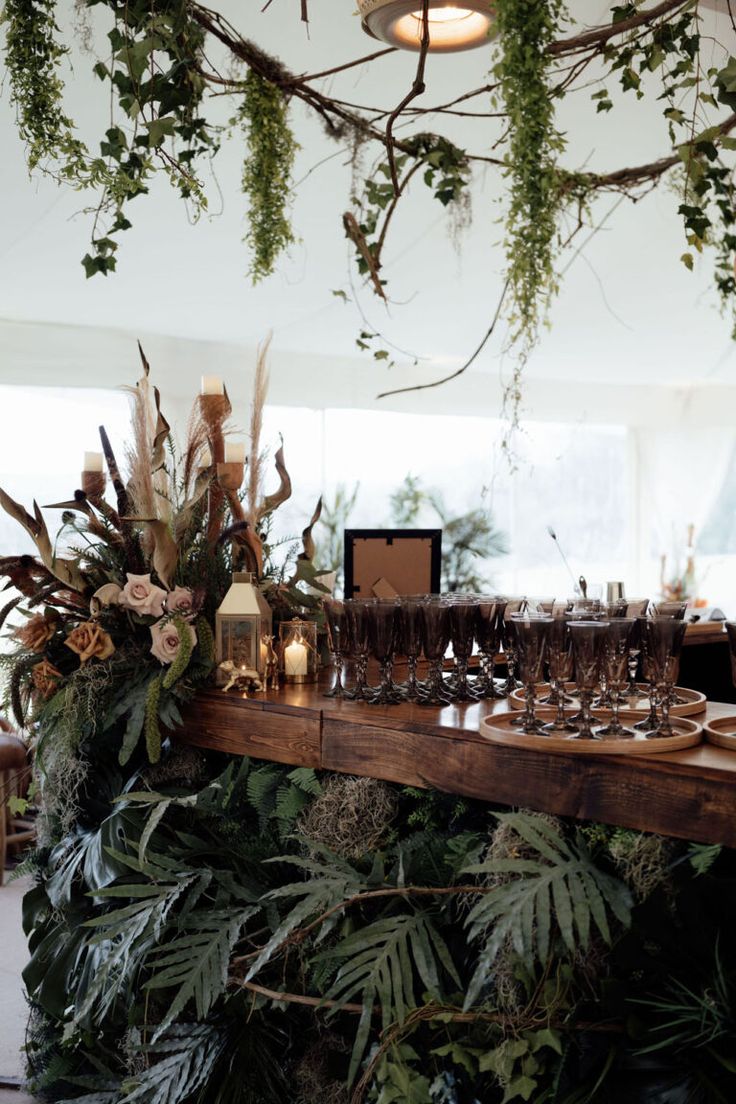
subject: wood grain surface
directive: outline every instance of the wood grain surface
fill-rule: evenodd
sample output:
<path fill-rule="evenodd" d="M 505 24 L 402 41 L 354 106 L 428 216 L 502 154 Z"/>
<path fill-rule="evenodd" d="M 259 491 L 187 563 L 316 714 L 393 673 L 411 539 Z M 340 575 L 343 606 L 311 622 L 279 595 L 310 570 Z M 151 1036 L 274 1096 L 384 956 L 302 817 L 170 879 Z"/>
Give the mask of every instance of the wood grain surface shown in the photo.
<path fill-rule="evenodd" d="M 236 694 L 208 691 L 194 699 L 176 738 L 196 746 L 284 763 L 315 767 L 447 791 L 501 805 L 529 808 L 580 819 L 590 819 L 687 839 L 736 847 L 736 752 L 708 744 L 673 753 L 632 757 L 569 756 L 561 752 L 512 748 L 490 743 L 479 731 L 480 718 L 493 711 L 508 711 L 505 701 L 433 708 L 416 705 L 373 706 L 325 698 L 320 687 L 287 688 L 245 700 Z M 697 720 L 701 722 L 734 713 L 734 705 L 711 703 Z"/>

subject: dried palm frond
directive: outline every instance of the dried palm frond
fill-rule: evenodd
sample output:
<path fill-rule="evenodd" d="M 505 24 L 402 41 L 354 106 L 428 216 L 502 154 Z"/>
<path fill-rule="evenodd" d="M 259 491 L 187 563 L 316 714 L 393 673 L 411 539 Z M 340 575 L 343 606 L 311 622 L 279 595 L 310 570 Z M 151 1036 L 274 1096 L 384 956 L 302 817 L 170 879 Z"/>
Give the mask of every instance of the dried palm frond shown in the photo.
<path fill-rule="evenodd" d="M 187 436 L 182 465 L 182 487 L 185 497 L 189 497 L 192 486 L 196 483 L 201 469 L 204 465 L 205 451 L 208 445 L 208 427 L 202 416 L 202 411 L 199 403 L 195 402 L 192 407 L 187 429 Z"/>
<path fill-rule="evenodd" d="M 37 503 L 33 503 L 34 513 L 33 517 L 19 504 L 0 488 L 0 506 L 25 529 L 36 545 L 42 562 L 48 571 L 72 590 L 85 591 L 87 584 L 87 579 L 75 562 L 55 555 L 44 518 Z"/>
<path fill-rule="evenodd" d="M 280 479 L 280 483 L 276 492 L 263 498 L 259 508 L 258 519 L 259 524 L 267 515 L 272 513 L 284 502 L 290 498 L 292 491 L 291 479 L 285 465 L 283 446 L 282 444 L 277 451 L 274 458 L 276 469 Z"/>
<path fill-rule="evenodd" d="M 250 443 L 247 492 L 246 496 L 248 519 L 255 529 L 259 519 L 259 508 L 261 500 L 265 465 L 265 456 L 261 449 L 261 440 L 263 425 L 263 414 L 268 390 L 269 378 L 267 357 L 272 337 L 270 332 L 264 342 L 258 347 L 256 369 L 251 407 L 250 430 Z"/>

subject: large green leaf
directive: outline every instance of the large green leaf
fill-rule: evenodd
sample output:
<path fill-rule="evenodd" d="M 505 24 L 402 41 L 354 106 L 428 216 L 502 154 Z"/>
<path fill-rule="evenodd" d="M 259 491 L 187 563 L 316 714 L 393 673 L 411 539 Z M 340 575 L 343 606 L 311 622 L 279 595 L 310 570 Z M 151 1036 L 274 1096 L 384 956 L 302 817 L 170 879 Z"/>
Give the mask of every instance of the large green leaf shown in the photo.
<path fill-rule="evenodd" d="M 569 952 L 588 946 L 592 923 L 607 943 L 611 941 L 609 912 L 625 925 L 630 921 L 631 895 L 624 883 L 600 870 L 594 863 L 580 834 L 574 843 L 567 841 L 542 817 L 529 814 L 513 813 L 500 815 L 498 819 L 515 831 L 524 843 L 526 854 L 536 852 L 537 858 L 488 859 L 465 868 L 466 873 L 500 877 L 497 885 L 480 897 L 467 916 L 466 925 L 471 939 L 482 943 L 477 965 L 466 996 L 465 1007 L 469 1008 L 478 999 L 501 949 L 510 941 L 516 954 L 531 968 L 537 960 L 543 964 L 549 956 L 551 932 L 556 929 Z"/>
<path fill-rule="evenodd" d="M 335 1016 L 347 1002 L 359 1000 L 364 1007 L 355 1037 L 349 1079 L 353 1080 L 367 1043 L 374 1006 L 378 1006 L 384 1031 L 395 1021 L 404 1022 L 409 1011 L 417 1007 L 416 982 L 420 979 L 424 988 L 434 999 L 441 999 L 440 971 L 443 967 L 459 986 L 460 982 L 445 944 L 427 912 L 415 911 L 381 918 L 347 936 L 325 956 L 345 960 L 324 1000 L 335 1002 L 330 1014 Z"/>
<path fill-rule="evenodd" d="M 222 1031 L 208 1024 L 181 1024 L 171 1028 L 165 1037 L 146 1049 L 149 1059 L 156 1058 L 142 1074 L 124 1084 L 120 1104 L 178 1104 L 193 1097 L 211 1076 L 227 1039 Z"/>
<path fill-rule="evenodd" d="M 228 965 L 233 948 L 249 918 L 261 910 L 256 906 L 191 915 L 187 918 L 185 933 L 152 951 L 146 964 L 156 972 L 145 984 L 146 989 L 177 989 L 163 1019 L 159 1024 L 153 1037 L 154 1043 L 182 1012 L 190 1000 L 194 1001 L 198 1021 L 204 1020 L 216 1000 L 224 993 L 227 983 Z"/>

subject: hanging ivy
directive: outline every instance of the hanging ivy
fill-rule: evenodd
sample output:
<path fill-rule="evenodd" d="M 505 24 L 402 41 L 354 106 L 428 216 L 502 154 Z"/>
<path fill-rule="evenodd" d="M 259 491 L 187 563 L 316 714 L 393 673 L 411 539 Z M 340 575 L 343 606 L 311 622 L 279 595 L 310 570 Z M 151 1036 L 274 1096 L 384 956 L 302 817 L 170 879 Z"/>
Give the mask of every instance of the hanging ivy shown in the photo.
<path fill-rule="evenodd" d="M 507 396 L 511 406 L 512 427 L 517 424 L 520 399 L 519 383 L 523 365 L 538 339 L 539 329 L 558 284 L 555 269 L 557 218 L 563 194 L 556 166 L 557 157 L 564 148 L 564 140 L 555 126 L 554 97 L 548 77 L 552 60 L 546 49 L 557 35 L 564 11 L 563 0 L 496 0 L 499 58 L 493 72 L 499 83 L 499 95 L 508 116 L 509 132 L 504 171 L 509 181 L 505 225 L 505 246 L 507 282 L 507 313 L 511 326 L 511 343 L 516 346 L 517 362 Z"/>
<path fill-rule="evenodd" d="M 66 175 L 74 175 L 84 160 L 85 146 L 73 135 L 74 123 L 64 112 L 62 99 L 63 85 L 59 71 L 61 62 L 69 50 L 57 41 L 58 28 L 55 21 L 55 0 L 5 0 L 1 21 L 5 25 L 6 47 L 5 61 L 9 80 L 11 102 L 16 111 L 18 131 L 27 148 L 28 166 L 32 170 L 38 166 L 62 165 Z"/>
<path fill-rule="evenodd" d="M 251 250 L 250 276 L 254 284 L 272 274 L 278 257 L 295 240 L 289 215 L 293 163 L 298 146 L 289 125 L 287 98 L 279 88 L 263 78 L 253 70 L 249 70 L 245 81 L 243 98 L 238 117 L 246 137 L 248 148 L 242 175 L 242 188 L 249 201 L 248 228 L 245 239 Z"/>

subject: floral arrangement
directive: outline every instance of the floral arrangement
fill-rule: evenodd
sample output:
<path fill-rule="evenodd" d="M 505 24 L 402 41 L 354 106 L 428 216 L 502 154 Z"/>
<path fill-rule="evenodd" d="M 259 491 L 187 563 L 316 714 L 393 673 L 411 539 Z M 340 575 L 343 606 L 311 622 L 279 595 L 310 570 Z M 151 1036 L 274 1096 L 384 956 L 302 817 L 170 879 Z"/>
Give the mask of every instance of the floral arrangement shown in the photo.
<path fill-rule="evenodd" d="M 142 351 L 143 375 L 131 392 L 132 432 L 125 454 L 127 469 L 124 475 L 104 427 L 99 428 L 104 458 L 116 505 L 105 499 L 105 476 L 95 471 L 82 473 L 82 485 L 69 500 L 51 506 L 62 511 L 62 525 L 53 544 L 42 511 L 34 501 L 32 514 L 0 488 L 0 504 L 30 534 L 39 554 L 0 558 L 0 573 L 16 592 L 0 612 L 0 624 L 22 617 L 10 631 L 15 648 L 0 659 L 9 670 L 6 707 L 20 727 L 35 731 L 42 780 L 51 779 L 44 807 L 60 814 L 60 828 L 68 827 L 92 742 L 109 743 L 121 768 L 144 749 L 148 762 L 158 762 L 165 733 L 181 721 L 180 709 L 211 676 L 215 663 L 213 619 L 235 569 L 252 570 L 278 614 L 317 612 L 320 581 L 312 562 L 311 528 L 319 517 L 320 503 L 303 535 L 302 552 L 277 569 L 268 537 L 274 512 L 292 494 L 282 446 L 274 457 L 280 486 L 274 494 L 265 495 L 266 457 L 260 442 L 267 387 L 266 345 L 259 352 L 250 421 L 251 449 L 248 465 L 223 462 L 232 412 L 227 393 L 199 396 L 193 406 L 185 446 L 179 455 Z"/>

